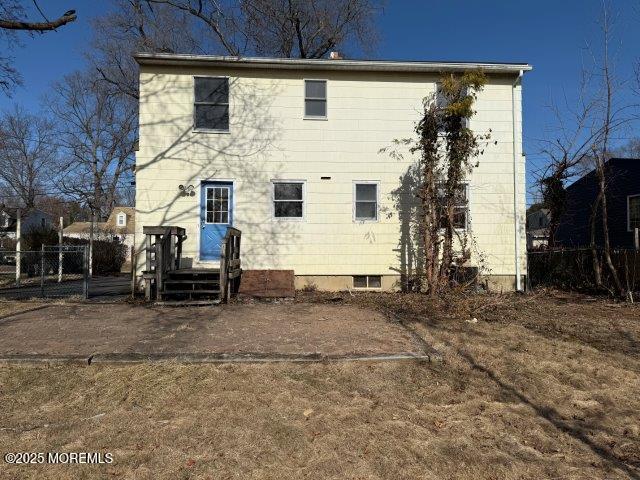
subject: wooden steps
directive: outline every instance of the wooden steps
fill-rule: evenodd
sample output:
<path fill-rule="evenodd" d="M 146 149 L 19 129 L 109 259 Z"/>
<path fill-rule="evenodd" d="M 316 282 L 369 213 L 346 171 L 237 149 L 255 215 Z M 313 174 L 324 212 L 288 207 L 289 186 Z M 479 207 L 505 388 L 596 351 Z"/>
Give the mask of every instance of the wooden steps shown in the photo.
<path fill-rule="evenodd" d="M 179 269 L 167 272 L 161 292 L 160 301 L 209 301 L 220 300 L 220 274 L 219 269 Z"/>
<path fill-rule="evenodd" d="M 145 235 L 146 267 L 142 274 L 145 285 L 145 299 L 164 304 L 176 302 L 211 302 L 216 303 L 227 302 L 230 296 L 237 294 L 239 288 L 241 272 L 240 249 L 241 231 L 229 226 L 221 243 L 220 262 L 218 268 L 182 268 L 182 246 L 187 237 L 185 228 L 176 226 L 143 226 L 143 234 Z"/>

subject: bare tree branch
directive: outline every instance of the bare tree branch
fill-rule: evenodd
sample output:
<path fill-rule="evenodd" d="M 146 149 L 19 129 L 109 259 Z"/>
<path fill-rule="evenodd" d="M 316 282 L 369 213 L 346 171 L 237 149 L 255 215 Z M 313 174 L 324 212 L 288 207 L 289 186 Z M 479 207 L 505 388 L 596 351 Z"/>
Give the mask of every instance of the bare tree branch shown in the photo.
<path fill-rule="evenodd" d="M 0 18 L 0 28 L 10 30 L 21 30 L 42 32 L 55 30 L 59 27 L 63 26 L 76 20 L 77 18 L 74 10 L 70 10 L 56 20 L 44 22 L 33 22 L 17 20 L 4 19 Z"/>

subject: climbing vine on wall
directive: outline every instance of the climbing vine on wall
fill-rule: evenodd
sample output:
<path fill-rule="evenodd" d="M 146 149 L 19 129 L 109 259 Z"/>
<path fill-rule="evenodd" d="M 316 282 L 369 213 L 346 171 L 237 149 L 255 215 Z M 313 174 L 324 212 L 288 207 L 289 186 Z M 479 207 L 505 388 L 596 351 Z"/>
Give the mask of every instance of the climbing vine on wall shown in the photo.
<path fill-rule="evenodd" d="M 415 130 L 416 138 L 393 141 L 397 145 L 407 145 L 411 153 L 418 156 L 418 185 L 415 192 L 419 202 L 416 230 L 420 239 L 423 263 L 417 278 L 412 280 L 413 288 L 433 294 L 440 293 L 459 284 L 461 277 L 459 273 L 467 265 L 470 258 L 472 241 L 466 228 L 468 220 L 466 211 L 467 193 L 467 180 L 490 138 L 490 133 L 476 134 L 469 127 L 469 122 L 476 112 L 474 107 L 478 94 L 487 82 L 483 71 L 469 71 L 461 74 L 447 74 L 442 76 L 435 92 L 425 98 L 423 102 L 423 111 Z M 394 150 L 392 156 L 403 156 Z"/>

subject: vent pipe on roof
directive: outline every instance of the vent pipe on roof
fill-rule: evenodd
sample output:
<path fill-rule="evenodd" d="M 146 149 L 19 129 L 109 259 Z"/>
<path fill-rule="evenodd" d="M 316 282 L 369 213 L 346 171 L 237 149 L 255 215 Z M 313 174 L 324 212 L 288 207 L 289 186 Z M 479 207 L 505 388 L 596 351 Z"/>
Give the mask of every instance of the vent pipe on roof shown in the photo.
<path fill-rule="evenodd" d="M 344 59 L 343 55 L 338 51 L 331 51 L 329 57 L 332 60 L 340 60 Z"/>

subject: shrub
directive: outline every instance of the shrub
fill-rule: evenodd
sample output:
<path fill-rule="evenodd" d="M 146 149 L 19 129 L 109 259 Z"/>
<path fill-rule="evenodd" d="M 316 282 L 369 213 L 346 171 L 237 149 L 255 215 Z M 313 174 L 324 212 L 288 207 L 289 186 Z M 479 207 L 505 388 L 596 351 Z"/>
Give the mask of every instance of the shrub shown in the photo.
<path fill-rule="evenodd" d="M 100 274 L 117 273 L 121 271 L 126 259 L 126 246 L 117 239 L 111 240 L 94 240 L 93 245 L 93 252 L 92 261 L 94 274 Z M 72 238 L 64 237 L 64 245 L 88 245 L 90 240 L 86 239 Z"/>
<path fill-rule="evenodd" d="M 48 227 L 38 227 L 29 230 L 22 234 L 21 245 L 21 250 L 26 251 L 37 251 L 42 249 L 42 245 L 58 245 L 58 233 L 55 229 Z"/>
<path fill-rule="evenodd" d="M 48 228 L 35 228 L 24 234 L 21 259 L 21 270 L 29 276 L 39 275 L 42 268 L 42 258 L 39 252 L 43 246 L 58 246 L 58 231 Z M 93 245 L 92 270 L 94 274 L 107 274 L 120 272 L 126 260 L 126 247 L 115 237 L 113 240 L 94 240 Z M 82 273 L 83 263 L 82 251 L 64 253 L 63 268 L 64 273 Z M 44 262 L 46 273 L 57 272 L 59 259 L 57 251 L 46 250 Z M 80 246 L 89 246 L 89 239 L 64 237 L 63 245 Z"/>

